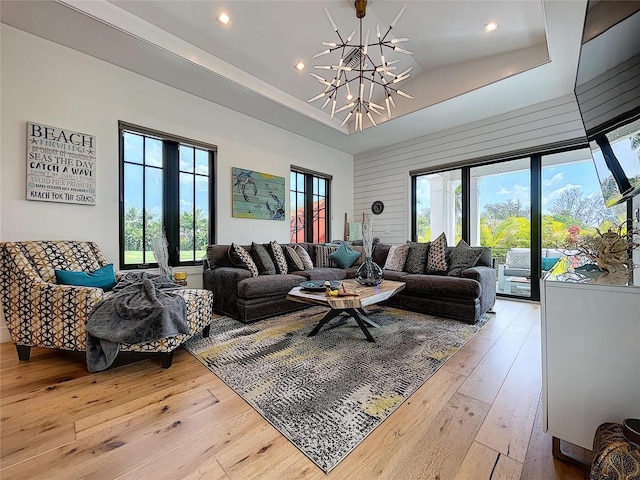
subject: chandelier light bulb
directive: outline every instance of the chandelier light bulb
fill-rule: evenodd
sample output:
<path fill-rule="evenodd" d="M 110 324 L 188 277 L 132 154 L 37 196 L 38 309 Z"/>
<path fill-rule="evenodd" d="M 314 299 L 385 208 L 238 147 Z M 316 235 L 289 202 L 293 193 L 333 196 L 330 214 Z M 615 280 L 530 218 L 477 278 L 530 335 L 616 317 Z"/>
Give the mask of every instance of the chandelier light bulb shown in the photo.
<path fill-rule="evenodd" d="M 373 118 L 373 117 L 370 112 L 367 112 L 367 116 L 369 120 L 375 128 L 377 125 Z"/>
<path fill-rule="evenodd" d="M 390 29 L 393 29 L 400 18 L 403 14 L 406 9 L 407 5 L 406 3 L 405 3 L 390 26 Z"/>
<path fill-rule="evenodd" d="M 353 112 L 350 112 L 345 118 L 341 124 L 340 127 L 344 126 L 346 124 L 353 114 Z"/>
<path fill-rule="evenodd" d="M 338 28 L 335 23 L 328 9 L 326 7 L 324 10 L 331 24 L 334 31 L 335 32 L 339 31 L 338 30 Z"/>

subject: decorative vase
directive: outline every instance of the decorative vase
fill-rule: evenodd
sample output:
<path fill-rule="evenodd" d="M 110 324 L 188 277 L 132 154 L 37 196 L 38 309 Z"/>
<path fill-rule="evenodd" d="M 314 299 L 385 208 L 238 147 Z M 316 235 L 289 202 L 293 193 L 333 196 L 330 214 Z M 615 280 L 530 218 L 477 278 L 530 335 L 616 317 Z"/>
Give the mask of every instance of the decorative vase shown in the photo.
<path fill-rule="evenodd" d="M 371 257 L 366 257 L 365 261 L 357 270 L 355 276 L 356 281 L 361 284 L 367 286 L 375 286 L 379 284 L 383 281 L 383 270 L 373 261 Z"/>

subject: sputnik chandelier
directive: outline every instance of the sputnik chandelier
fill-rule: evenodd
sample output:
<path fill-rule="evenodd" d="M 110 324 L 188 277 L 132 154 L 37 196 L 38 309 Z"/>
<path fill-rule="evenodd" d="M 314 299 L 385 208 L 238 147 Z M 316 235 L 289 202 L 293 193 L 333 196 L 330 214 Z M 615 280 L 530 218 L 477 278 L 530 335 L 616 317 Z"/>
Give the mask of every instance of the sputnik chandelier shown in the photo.
<path fill-rule="evenodd" d="M 339 50 L 340 56 L 338 63 L 329 65 L 315 65 L 315 69 L 326 70 L 335 72 L 335 76 L 324 77 L 315 73 L 309 74 L 326 87 L 323 92 L 308 100 L 309 103 L 325 98 L 322 109 L 331 103 L 331 118 L 344 111 L 350 111 L 339 127 L 346 124 L 351 118 L 355 117 L 355 130 L 363 131 L 363 116 L 366 115 L 373 126 L 377 126 L 371 112 L 382 116 L 386 109 L 387 117 L 391 119 L 391 107 L 396 108 L 392 93 L 411 99 L 415 98 L 396 88 L 398 83 L 410 77 L 413 66 L 398 74 L 395 73 L 399 60 L 387 60 L 384 52 L 389 50 L 408 55 L 414 54 L 398 45 L 408 41 L 408 38 L 390 38 L 390 34 L 407 7 L 406 3 L 383 35 L 378 24 L 376 26 L 376 40 L 369 44 L 370 30 L 367 31 L 363 41 L 362 19 L 366 14 L 367 0 L 355 0 L 356 16 L 359 20 L 359 44 L 351 43 L 356 32 L 355 28 L 346 39 L 341 35 L 337 26 L 327 8 L 325 12 L 333 29 L 338 36 L 339 42 L 321 42 L 328 48 L 314 55 L 314 59 Z M 374 92 L 383 91 L 385 106 L 373 103 Z M 372 57 L 374 52 L 380 55 L 380 62 L 375 62 Z"/>

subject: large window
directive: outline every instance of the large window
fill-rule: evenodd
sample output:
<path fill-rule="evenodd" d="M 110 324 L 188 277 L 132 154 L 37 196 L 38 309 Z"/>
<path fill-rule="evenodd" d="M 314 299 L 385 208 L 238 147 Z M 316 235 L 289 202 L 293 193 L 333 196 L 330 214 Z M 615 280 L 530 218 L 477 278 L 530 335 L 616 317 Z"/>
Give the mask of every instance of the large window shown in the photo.
<path fill-rule="evenodd" d="M 213 189 L 213 170 L 215 159 L 215 147 L 210 146 L 137 127 L 121 124 L 120 129 L 121 146 L 120 151 L 121 174 L 120 191 L 120 264 L 123 269 L 152 267 L 157 265 L 152 248 L 153 240 L 165 233 L 169 246 L 169 261 L 172 266 L 198 264 L 205 255 L 206 246 L 212 237 Z"/>
<path fill-rule="evenodd" d="M 629 214 L 626 205 L 618 205 L 609 209 L 605 207 L 594 165 L 588 148 L 575 148 L 545 152 L 540 154 L 472 166 L 465 166 L 444 171 L 412 172 L 413 188 L 413 240 L 430 241 L 444 231 L 451 246 L 461 238 L 473 246 L 479 245 L 491 247 L 497 274 L 497 293 L 539 300 L 539 283 L 536 279 L 549 270 L 557 259 L 566 253 L 571 238 L 579 233 L 593 233 L 607 230 L 611 225 L 623 223 Z M 580 262 L 579 257 L 573 257 L 574 262 Z"/>
<path fill-rule="evenodd" d="M 291 243 L 305 242 L 322 243 L 329 239 L 329 219 L 330 176 L 292 167 L 290 174 L 290 239 Z"/>

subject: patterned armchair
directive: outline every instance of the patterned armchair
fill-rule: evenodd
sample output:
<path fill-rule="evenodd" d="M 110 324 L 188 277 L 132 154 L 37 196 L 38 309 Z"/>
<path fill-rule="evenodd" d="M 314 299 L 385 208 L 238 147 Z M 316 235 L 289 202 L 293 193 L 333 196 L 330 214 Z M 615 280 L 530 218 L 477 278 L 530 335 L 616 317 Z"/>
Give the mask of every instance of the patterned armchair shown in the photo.
<path fill-rule="evenodd" d="M 85 326 L 94 307 L 108 293 L 99 288 L 56 284 L 54 269 L 92 272 L 108 264 L 96 243 L 75 241 L 27 241 L 0 243 L 0 296 L 12 341 L 16 344 L 19 360 L 29 360 L 31 346 L 80 351 L 86 350 L 86 333 Z M 167 369 L 171 364 L 173 351 L 194 334 L 203 329 L 207 335 L 212 316 L 213 298 L 211 291 L 196 289 L 182 289 L 177 292 L 185 299 L 190 334 L 183 334 L 150 342 L 134 344 L 120 344 L 120 351 L 158 352 L 162 353 L 162 366 Z"/>

